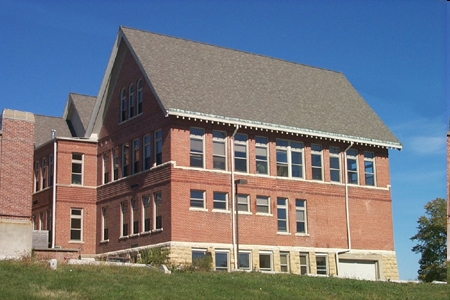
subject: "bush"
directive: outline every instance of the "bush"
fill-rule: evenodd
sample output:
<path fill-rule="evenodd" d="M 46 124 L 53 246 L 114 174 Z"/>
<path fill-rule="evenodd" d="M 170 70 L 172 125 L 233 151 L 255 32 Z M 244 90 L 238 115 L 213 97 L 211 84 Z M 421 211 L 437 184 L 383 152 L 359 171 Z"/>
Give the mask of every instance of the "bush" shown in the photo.
<path fill-rule="evenodd" d="M 154 248 L 149 248 L 139 251 L 139 256 L 138 261 L 139 263 L 148 264 L 156 266 L 161 266 L 159 265 L 167 264 L 169 257 L 170 252 L 169 249 L 160 247 L 156 247 Z"/>

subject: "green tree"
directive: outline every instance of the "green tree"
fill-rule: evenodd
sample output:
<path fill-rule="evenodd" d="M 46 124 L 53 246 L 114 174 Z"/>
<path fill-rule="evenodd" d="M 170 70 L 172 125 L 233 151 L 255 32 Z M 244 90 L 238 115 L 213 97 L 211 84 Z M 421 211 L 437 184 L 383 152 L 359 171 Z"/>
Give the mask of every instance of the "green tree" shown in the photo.
<path fill-rule="evenodd" d="M 425 214 L 418 219 L 417 234 L 410 239 L 418 242 L 412 249 L 413 252 L 422 254 L 419 262 L 420 266 L 418 271 L 419 279 L 427 282 L 438 281 L 447 281 L 447 271 L 446 256 L 447 248 L 446 244 L 447 240 L 446 225 L 446 200 L 441 198 L 437 198 L 425 204 Z"/>

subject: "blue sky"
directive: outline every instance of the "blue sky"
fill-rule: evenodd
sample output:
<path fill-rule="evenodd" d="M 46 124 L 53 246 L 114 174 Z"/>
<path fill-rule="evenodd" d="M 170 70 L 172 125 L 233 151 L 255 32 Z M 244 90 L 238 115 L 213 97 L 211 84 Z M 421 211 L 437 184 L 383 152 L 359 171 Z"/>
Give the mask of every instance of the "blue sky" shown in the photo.
<path fill-rule="evenodd" d="M 90 1 L 86 0 L 70 1 L 0 0 L 0 91 L 0 110 L 7 108 L 22 110 L 44 115 L 61 116 L 69 92 L 91 95 L 97 95 L 119 26 L 126 26 L 264 55 L 344 73 L 355 88 L 401 141 L 404 147 L 403 151 L 391 150 L 390 157 L 395 243 L 401 279 L 416 279 L 419 256 L 409 251 L 414 244 L 408 239 L 416 233 L 416 221 L 424 212 L 423 205 L 437 197 L 446 198 L 446 176 L 445 139 L 449 114 L 446 87 L 446 29 L 448 32 L 449 6 L 442 0 L 300 1 Z"/>

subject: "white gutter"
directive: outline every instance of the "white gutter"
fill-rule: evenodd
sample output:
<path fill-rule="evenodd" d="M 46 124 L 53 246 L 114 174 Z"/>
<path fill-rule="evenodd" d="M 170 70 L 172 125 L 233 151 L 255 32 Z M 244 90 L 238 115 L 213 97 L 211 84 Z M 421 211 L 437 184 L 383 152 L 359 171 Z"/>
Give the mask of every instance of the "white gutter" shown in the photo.
<path fill-rule="evenodd" d="M 235 180 L 234 169 L 235 169 L 234 162 L 234 139 L 235 135 L 240 127 L 241 126 L 237 125 L 231 137 L 230 146 L 230 155 L 229 155 L 231 162 L 231 184 L 232 214 L 231 212 L 232 220 L 232 239 L 234 258 L 234 270 L 238 270 L 239 266 L 238 265 L 238 259 L 237 248 L 236 237 L 237 239 L 236 232 L 236 213 L 235 200 L 236 202 L 235 196 L 236 198 L 235 191 L 235 183 L 234 185 Z"/>
<path fill-rule="evenodd" d="M 56 192 L 57 172 L 56 173 L 57 165 L 57 145 L 56 134 L 56 130 L 52 129 L 51 133 L 54 145 L 53 153 L 53 185 L 52 206 L 52 243 L 51 248 L 55 248 L 56 224 Z"/>

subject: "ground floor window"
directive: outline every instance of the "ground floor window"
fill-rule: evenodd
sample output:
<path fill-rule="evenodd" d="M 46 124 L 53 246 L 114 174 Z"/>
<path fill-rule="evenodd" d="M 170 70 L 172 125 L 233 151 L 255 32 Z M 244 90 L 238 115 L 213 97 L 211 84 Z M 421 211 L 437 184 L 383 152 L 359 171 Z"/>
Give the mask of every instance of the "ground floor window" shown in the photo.
<path fill-rule="evenodd" d="M 316 258 L 317 272 L 318 275 L 326 275 L 328 274 L 328 270 L 327 255 L 325 254 L 316 254 Z"/>
<path fill-rule="evenodd" d="M 77 209 L 73 208 L 71 209 L 70 230 L 70 240 L 73 241 L 82 241 L 82 232 L 83 210 L 81 209 Z"/>
<path fill-rule="evenodd" d="M 281 252 L 280 255 L 280 271 L 282 272 L 289 273 L 289 253 L 287 252 Z"/>
<path fill-rule="evenodd" d="M 300 253 L 300 274 L 303 275 L 309 274 L 309 257 L 308 253 Z"/>
<path fill-rule="evenodd" d="M 216 251 L 215 254 L 215 270 L 218 271 L 228 271 L 229 267 L 229 252 L 227 251 Z"/>
<path fill-rule="evenodd" d="M 248 270 L 252 269 L 251 268 L 251 263 L 250 265 L 251 260 L 251 256 L 250 252 L 239 252 L 239 269 Z"/>
<path fill-rule="evenodd" d="M 259 255 L 259 266 L 261 271 L 272 271 L 272 253 L 270 252 L 261 252 Z"/>

